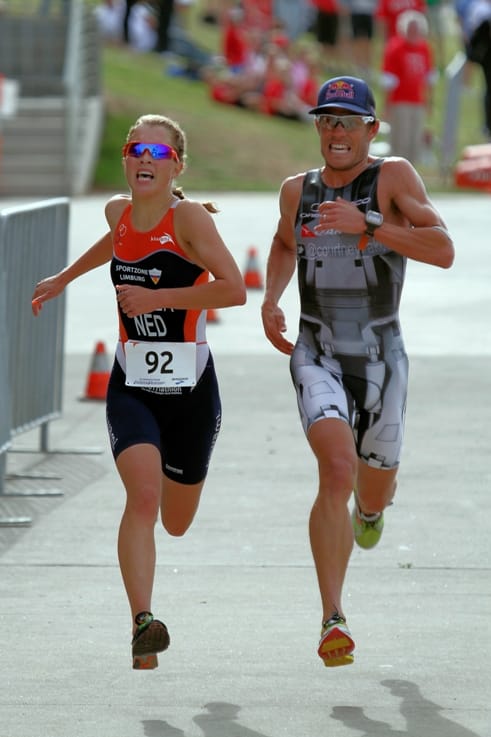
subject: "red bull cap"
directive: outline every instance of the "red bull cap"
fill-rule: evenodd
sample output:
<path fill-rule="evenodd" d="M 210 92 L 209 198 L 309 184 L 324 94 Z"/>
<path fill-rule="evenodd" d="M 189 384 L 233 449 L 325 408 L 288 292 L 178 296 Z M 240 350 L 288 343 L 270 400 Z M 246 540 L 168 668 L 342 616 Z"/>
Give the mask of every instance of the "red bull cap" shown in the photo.
<path fill-rule="evenodd" d="M 325 82 L 320 89 L 318 95 L 317 106 L 309 111 L 310 114 L 321 114 L 328 111 L 331 108 L 343 108 L 360 114 L 369 115 L 376 117 L 375 108 L 375 101 L 372 91 L 364 80 L 358 78 L 346 76 L 329 79 Z"/>

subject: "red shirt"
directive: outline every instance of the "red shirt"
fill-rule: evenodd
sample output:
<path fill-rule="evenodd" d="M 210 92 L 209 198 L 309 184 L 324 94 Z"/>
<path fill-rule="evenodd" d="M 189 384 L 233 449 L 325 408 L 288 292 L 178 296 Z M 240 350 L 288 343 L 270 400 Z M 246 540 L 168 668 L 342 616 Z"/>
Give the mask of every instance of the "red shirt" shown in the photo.
<path fill-rule="evenodd" d="M 243 66 L 246 62 L 249 48 L 246 38 L 239 27 L 232 23 L 228 22 L 224 27 L 223 36 L 223 53 L 227 66 L 232 67 L 236 67 Z"/>
<path fill-rule="evenodd" d="M 426 15 L 427 9 L 426 0 L 379 0 L 376 12 L 376 17 L 384 22 L 386 26 L 386 37 L 389 38 L 396 35 L 397 31 L 396 27 L 398 18 L 400 14 L 408 10 L 415 10 L 421 12 Z"/>
<path fill-rule="evenodd" d="M 426 100 L 428 87 L 428 78 L 433 69 L 433 57 L 431 47 L 428 41 L 423 39 L 415 43 L 410 43 L 403 37 L 395 36 L 387 42 L 384 53 L 382 66 L 383 70 L 397 77 L 399 81 L 398 85 L 390 91 L 387 98 L 389 103 L 407 103 L 424 104 Z"/>
<path fill-rule="evenodd" d="M 337 14 L 339 9 L 337 0 L 310 0 L 311 5 L 312 5 L 319 11 L 323 13 L 330 14 Z"/>

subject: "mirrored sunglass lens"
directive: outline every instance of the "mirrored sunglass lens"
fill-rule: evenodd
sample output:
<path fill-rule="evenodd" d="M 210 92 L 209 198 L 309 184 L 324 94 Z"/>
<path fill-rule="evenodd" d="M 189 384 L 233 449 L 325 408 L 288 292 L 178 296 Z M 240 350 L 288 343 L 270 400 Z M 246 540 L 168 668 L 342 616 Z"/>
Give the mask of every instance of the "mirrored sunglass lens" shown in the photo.
<path fill-rule="evenodd" d="M 173 151 L 171 147 L 164 144 L 131 143 L 128 149 L 128 154 L 135 157 L 141 157 L 147 149 L 148 150 L 153 159 L 168 159 L 173 157 Z"/>

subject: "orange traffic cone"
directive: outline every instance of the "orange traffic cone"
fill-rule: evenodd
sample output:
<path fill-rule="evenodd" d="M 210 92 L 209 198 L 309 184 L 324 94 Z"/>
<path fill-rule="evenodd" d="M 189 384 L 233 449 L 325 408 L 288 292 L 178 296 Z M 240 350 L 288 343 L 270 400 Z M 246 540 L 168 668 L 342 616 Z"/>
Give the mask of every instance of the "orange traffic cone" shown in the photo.
<path fill-rule="evenodd" d="M 259 269 L 257 248 L 251 247 L 248 251 L 248 258 L 244 275 L 244 280 L 246 288 L 253 289 L 263 289 L 263 281 Z"/>
<path fill-rule="evenodd" d="M 107 392 L 108 383 L 110 375 L 110 367 L 104 343 L 98 341 L 93 355 L 90 372 L 87 381 L 85 395 L 85 399 L 105 400 Z"/>
<path fill-rule="evenodd" d="M 220 322 L 220 321 L 217 310 L 213 308 L 211 308 L 207 310 L 207 322 L 212 323 L 216 323 Z"/>

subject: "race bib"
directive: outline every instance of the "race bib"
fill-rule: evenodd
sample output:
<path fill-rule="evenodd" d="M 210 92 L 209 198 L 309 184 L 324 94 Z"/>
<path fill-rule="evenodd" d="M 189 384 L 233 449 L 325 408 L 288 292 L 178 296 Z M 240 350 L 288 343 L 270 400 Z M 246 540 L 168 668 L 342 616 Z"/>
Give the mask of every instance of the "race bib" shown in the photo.
<path fill-rule="evenodd" d="M 192 342 L 150 342 L 128 341 L 125 344 L 126 366 L 126 385 L 136 387 L 189 387 L 196 385 L 196 344 Z"/>

